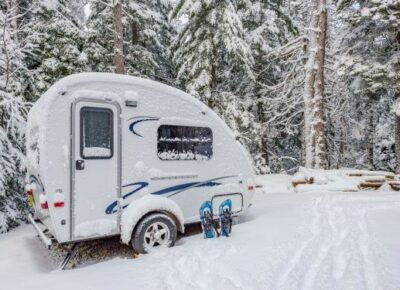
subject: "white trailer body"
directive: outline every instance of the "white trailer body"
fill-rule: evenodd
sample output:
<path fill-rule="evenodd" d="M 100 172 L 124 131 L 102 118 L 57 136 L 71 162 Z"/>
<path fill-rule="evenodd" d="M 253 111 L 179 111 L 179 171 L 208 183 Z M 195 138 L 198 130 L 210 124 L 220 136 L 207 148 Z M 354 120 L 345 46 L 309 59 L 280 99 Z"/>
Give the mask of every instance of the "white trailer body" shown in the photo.
<path fill-rule="evenodd" d="M 137 203 L 138 207 L 130 206 L 130 218 L 136 212 L 135 221 L 146 215 L 148 210 L 157 211 L 158 203 L 161 210 L 171 213 L 179 231 L 184 231 L 184 224 L 199 222 L 199 206 L 206 200 L 211 200 L 217 209 L 220 202 L 228 197 L 232 200 L 234 215 L 240 215 L 249 207 L 254 191 L 254 180 L 252 168 L 246 153 L 223 121 L 211 110 L 202 103 L 180 90 L 152 81 L 129 76 L 100 73 L 84 73 L 66 77 L 55 84 L 33 105 L 28 117 L 27 151 L 28 161 L 27 188 L 34 200 L 35 218 L 40 220 L 59 243 L 72 242 L 121 234 L 121 220 L 128 205 Z M 152 206 L 138 200 L 150 194 L 161 199 Z M 180 209 L 179 213 L 173 209 L 175 205 Z M 124 242 L 130 242 L 126 237 Z"/>

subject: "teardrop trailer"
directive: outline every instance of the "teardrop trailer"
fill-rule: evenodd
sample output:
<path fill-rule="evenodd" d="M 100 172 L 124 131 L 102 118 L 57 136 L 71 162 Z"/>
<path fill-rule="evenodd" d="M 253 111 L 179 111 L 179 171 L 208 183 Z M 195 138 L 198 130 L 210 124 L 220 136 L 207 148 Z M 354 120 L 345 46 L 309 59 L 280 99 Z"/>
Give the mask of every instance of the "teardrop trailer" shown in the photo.
<path fill-rule="evenodd" d="M 243 214 L 250 205 L 255 186 L 252 168 L 246 153 L 223 121 L 210 109 L 198 100 L 179 90 L 153 81 L 129 76 L 100 73 L 83 73 L 67 77 L 54 84 L 33 106 L 28 117 L 27 147 L 28 167 L 26 191 L 35 214 L 28 216 L 39 236 L 49 249 L 54 243 L 75 245 L 81 241 L 120 235 L 122 243 L 129 244 L 139 253 L 149 252 L 155 245 L 173 246 L 178 232 L 183 233 L 186 224 L 199 222 L 199 206 L 208 199 L 217 213 L 220 202 L 229 198 L 232 202 L 232 210 L 235 217 Z"/>

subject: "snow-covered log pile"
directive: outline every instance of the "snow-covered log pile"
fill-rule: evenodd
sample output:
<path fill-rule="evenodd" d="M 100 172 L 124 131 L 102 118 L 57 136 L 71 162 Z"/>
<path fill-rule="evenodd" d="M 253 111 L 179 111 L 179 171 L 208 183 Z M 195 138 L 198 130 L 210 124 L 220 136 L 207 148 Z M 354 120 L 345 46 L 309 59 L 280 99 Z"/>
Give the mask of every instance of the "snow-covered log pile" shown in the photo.
<path fill-rule="evenodd" d="M 329 170 L 311 169 L 300 167 L 298 172 L 292 177 L 292 184 L 296 192 L 302 192 L 318 190 L 355 192 L 364 189 L 383 189 L 388 190 L 392 189 L 398 191 L 400 190 L 400 178 L 393 173 L 384 171 L 374 171 L 350 169 L 345 168 L 336 170 Z"/>

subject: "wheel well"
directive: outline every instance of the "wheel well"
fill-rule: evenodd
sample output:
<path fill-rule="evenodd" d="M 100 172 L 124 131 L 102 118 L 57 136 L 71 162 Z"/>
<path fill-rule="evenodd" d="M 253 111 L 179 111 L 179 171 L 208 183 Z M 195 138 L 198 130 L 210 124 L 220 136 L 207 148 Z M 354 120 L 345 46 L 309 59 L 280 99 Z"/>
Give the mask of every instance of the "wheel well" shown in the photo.
<path fill-rule="evenodd" d="M 151 211 L 143 215 L 136 224 L 132 232 L 133 233 L 135 233 L 137 229 L 137 228 L 141 221 L 150 215 L 155 214 L 164 214 L 170 217 L 174 222 L 177 228 L 177 231 L 181 233 L 183 233 L 182 229 L 183 227 L 183 226 L 177 217 L 172 213 L 168 211 L 164 210 L 154 210 L 156 211 Z"/>

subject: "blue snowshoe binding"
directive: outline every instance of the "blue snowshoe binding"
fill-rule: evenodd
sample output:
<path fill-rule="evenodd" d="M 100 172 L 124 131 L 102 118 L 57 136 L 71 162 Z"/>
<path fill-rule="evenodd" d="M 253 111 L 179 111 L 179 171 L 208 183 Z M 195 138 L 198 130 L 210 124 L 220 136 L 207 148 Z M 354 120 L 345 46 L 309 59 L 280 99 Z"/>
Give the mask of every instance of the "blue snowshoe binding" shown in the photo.
<path fill-rule="evenodd" d="M 221 227 L 221 235 L 224 236 L 228 237 L 231 233 L 232 225 L 232 202 L 230 199 L 226 199 L 220 204 L 219 211 L 219 215 Z"/>
<path fill-rule="evenodd" d="M 211 201 L 205 201 L 201 206 L 199 211 L 200 213 L 201 227 L 202 225 L 203 234 L 205 239 L 212 238 L 214 238 L 216 234 L 219 235 L 215 228 L 215 223 L 213 219 L 212 205 Z"/>

